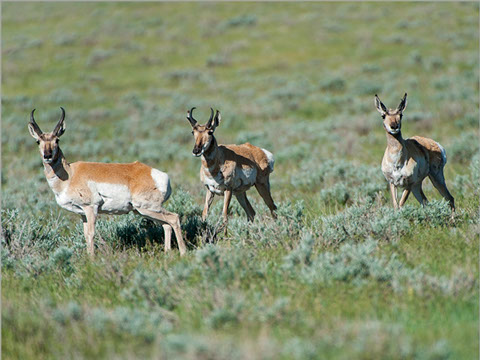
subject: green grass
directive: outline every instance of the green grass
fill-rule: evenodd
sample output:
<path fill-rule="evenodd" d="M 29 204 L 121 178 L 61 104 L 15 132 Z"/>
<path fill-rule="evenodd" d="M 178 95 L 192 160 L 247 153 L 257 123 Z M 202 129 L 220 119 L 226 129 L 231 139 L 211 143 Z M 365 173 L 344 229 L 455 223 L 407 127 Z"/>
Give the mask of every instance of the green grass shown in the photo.
<path fill-rule="evenodd" d="M 478 359 L 478 262 L 480 156 L 478 146 L 478 3 L 2 3 L 2 355 L 7 359 L 96 358 L 253 359 Z M 189 252 L 181 259 L 176 248 L 169 255 L 163 252 L 163 229 L 134 216 L 101 217 L 97 225 L 97 257 L 87 257 L 80 218 L 58 207 L 44 177 L 39 153 L 26 127 L 31 109 L 36 108 L 36 119 L 43 131 L 53 130 L 62 106 L 66 109 L 66 132 L 60 143 L 68 161 L 144 162 L 169 173 L 174 190 L 167 207 L 181 214 Z M 205 191 L 199 180 L 199 160 L 191 156 L 193 144 L 185 111 L 197 105 L 196 119 L 207 119 L 210 106 L 222 111 L 222 121 L 215 134 L 220 143 L 252 142 L 273 152 L 277 160 L 271 177 L 273 197 L 279 207 L 279 220 L 273 220 L 254 189 L 248 193 L 258 217 L 251 225 L 235 199 L 232 203 L 228 234 L 210 245 L 208 235 L 220 217 L 222 202 L 218 197 L 205 224 L 199 219 Z M 447 206 L 427 179 L 423 187 L 431 203 L 423 210 L 412 196 L 403 212 L 394 212 L 380 165 L 386 142 L 381 120 L 373 105 L 375 92 L 389 108 L 396 106 L 405 91 L 409 96 L 402 129 L 404 136 L 422 135 L 439 141 L 447 150 L 446 180 L 458 208 L 453 222 Z"/>

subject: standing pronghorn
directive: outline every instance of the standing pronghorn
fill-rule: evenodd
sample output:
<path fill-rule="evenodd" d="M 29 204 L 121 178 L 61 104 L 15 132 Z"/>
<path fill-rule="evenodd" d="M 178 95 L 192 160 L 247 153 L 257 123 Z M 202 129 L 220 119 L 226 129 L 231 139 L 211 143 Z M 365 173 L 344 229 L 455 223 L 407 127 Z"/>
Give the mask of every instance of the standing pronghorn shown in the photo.
<path fill-rule="evenodd" d="M 271 196 L 270 189 L 269 176 L 274 170 L 274 159 L 272 154 L 268 151 L 252 145 L 248 143 L 240 145 L 218 145 L 213 133 L 222 119 L 217 109 L 215 116 L 212 108 L 210 118 L 205 125 L 199 125 L 193 117 L 194 106 L 187 114 L 187 118 L 192 127 L 195 144 L 192 152 L 194 156 L 203 158 L 200 173 L 201 180 L 207 188 L 206 197 L 202 218 L 206 219 L 209 207 L 213 200 L 215 194 L 224 196 L 223 217 L 225 224 L 227 220 L 227 214 L 232 195 L 234 194 L 247 215 L 249 222 L 254 220 L 255 212 L 246 195 L 247 190 L 254 185 L 269 208 L 273 217 L 276 217 L 275 211 L 277 208 Z"/>
<path fill-rule="evenodd" d="M 94 255 L 94 234 L 97 215 L 101 213 L 112 214 L 123 214 L 134 211 L 150 219 L 161 223 L 165 232 L 165 251 L 171 249 L 171 230 L 174 229 L 181 256 L 186 252 L 186 246 L 183 240 L 178 215 L 165 210 L 162 205 L 169 197 L 171 193 L 170 181 L 167 174 L 144 164 L 137 162 L 126 164 L 115 164 L 88 162 L 81 161 L 69 164 L 66 160 L 59 146 L 59 137 L 65 132 L 65 112 L 62 107 L 62 116 L 52 133 L 43 133 L 34 119 L 35 108 L 32 112 L 28 128 L 31 135 L 38 143 L 43 162 L 45 175 L 59 205 L 65 209 L 81 215 L 84 227 L 84 233 L 87 244 L 87 250 L 90 255 Z"/>
<path fill-rule="evenodd" d="M 403 139 L 401 133 L 401 123 L 403 112 L 407 105 L 407 96 L 406 92 L 398 107 L 394 110 L 386 108 L 376 94 L 375 97 L 375 106 L 382 116 L 387 138 L 387 147 L 382 162 L 382 172 L 389 183 L 393 202 L 394 208 L 402 207 L 406 201 L 411 191 L 416 199 L 423 205 L 428 201 L 422 190 L 422 181 L 428 176 L 435 187 L 445 199 L 449 201 L 450 206 L 453 212 L 455 210 L 454 199 L 448 190 L 445 181 L 443 170 L 447 161 L 445 149 L 439 143 L 427 138 L 416 136 L 407 139 Z M 402 187 L 404 190 L 399 203 L 397 203 L 397 187 Z"/>

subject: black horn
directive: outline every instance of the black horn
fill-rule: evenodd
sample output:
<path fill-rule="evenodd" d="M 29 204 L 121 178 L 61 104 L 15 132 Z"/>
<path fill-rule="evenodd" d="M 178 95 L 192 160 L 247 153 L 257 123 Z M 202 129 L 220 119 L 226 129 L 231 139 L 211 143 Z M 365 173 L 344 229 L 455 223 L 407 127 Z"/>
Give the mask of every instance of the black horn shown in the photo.
<path fill-rule="evenodd" d="M 206 125 L 207 128 L 212 128 L 212 122 L 214 115 L 214 111 L 211 107 L 211 114 L 209 119 Z"/>
<path fill-rule="evenodd" d="M 192 107 L 190 111 L 187 111 L 187 119 L 190 123 L 192 127 L 196 125 L 197 123 L 197 119 L 196 121 L 193 117 L 193 110 L 197 108 L 196 107 Z"/>
<path fill-rule="evenodd" d="M 56 126 L 53 132 L 54 135 L 56 136 L 60 136 L 64 133 L 65 129 L 64 123 L 65 117 L 65 111 L 63 107 L 60 107 L 62 112 L 62 113 L 61 117 Z"/>
<path fill-rule="evenodd" d="M 33 109 L 30 116 L 30 123 L 34 129 L 37 134 L 40 135 L 43 133 L 36 122 L 34 118 L 34 113 L 36 109 Z"/>

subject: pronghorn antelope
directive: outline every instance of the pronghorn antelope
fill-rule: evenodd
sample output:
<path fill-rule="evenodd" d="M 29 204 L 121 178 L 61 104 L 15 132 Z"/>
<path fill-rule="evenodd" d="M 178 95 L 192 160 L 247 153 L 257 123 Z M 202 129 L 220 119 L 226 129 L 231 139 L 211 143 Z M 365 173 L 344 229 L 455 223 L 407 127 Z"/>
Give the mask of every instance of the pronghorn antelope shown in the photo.
<path fill-rule="evenodd" d="M 418 136 L 414 136 L 404 140 L 401 134 L 401 123 L 403 112 L 407 105 L 407 95 L 406 92 L 399 105 L 395 110 L 389 109 L 381 102 L 377 95 L 375 95 L 375 106 L 382 116 L 387 138 L 387 147 L 382 162 L 382 172 L 389 183 L 393 202 L 394 208 L 402 207 L 406 201 L 411 191 L 416 199 L 423 205 L 428 201 L 422 190 L 422 181 L 428 176 L 435 187 L 445 199 L 449 201 L 452 212 L 455 210 L 454 199 L 448 190 L 445 181 L 443 170 L 447 160 L 445 149 L 437 142 L 431 139 Z M 397 187 L 401 187 L 404 189 L 400 200 L 397 204 Z"/>
<path fill-rule="evenodd" d="M 178 215 L 165 210 L 162 205 L 169 197 L 171 193 L 170 181 L 167 174 L 144 164 L 139 162 L 124 164 L 115 164 L 88 162 L 79 161 L 71 164 L 67 162 L 59 145 L 59 139 L 65 130 L 65 111 L 61 107 L 62 115 L 53 132 L 43 133 L 35 121 L 34 116 L 35 108 L 31 113 L 28 129 L 31 135 L 38 143 L 43 162 L 45 175 L 59 205 L 65 209 L 81 215 L 83 221 L 84 233 L 87 244 L 87 250 L 90 255 L 94 255 L 94 234 L 97 215 L 102 213 L 111 214 L 125 214 L 133 211 L 162 224 L 165 232 L 165 252 L 171 248 L 171 231 L 173 227 L 178 244 L 181 256 L 186 252 L 186 246 L 183 239 Z"/>
<path fill-rule="evenodd" d="M 187 118 L 191 125 L 195 143 L 192 154 L 197 157 L 201 157 L 202 162 L 200 172 L 201 181 L 207 188 L 205 203 L 202 215 L 203 220 L 207 218 L 208 211 L 215 194 L 224 196 L 223 217 L 225 224 L 227 220 L 227 214 L 232 195 L 234 194 L 247 215 L 249 222 L 254 220 L 255 212 L 246 195 L 247 190 L 254 185 L 269 208 L 273 217 L 276 217 L 275 211 L 277 208 L 272 198 L 270 191 L 269 175 L 274 171 L 274 159 L 272 154 L 268 151 L 247 143 L 240 145 L 218 145 L 213 133 L 221 120 L 221 113 L 217 110 L 215 116 L 212 108 L 208 122 L 204 125 L 199 125 L 193 117 L 194 106 L 187 114 Z"/>

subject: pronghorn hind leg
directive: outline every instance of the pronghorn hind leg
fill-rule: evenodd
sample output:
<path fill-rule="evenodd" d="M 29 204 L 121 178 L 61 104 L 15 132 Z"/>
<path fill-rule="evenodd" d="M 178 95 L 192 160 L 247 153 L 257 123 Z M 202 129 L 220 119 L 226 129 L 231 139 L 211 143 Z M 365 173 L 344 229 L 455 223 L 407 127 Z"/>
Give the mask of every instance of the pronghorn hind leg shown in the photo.
<path fill-rule="evenodd" d="M 239 193 L 235 194 L 236 197 L 238 201 L 246 213 L 247 215 L 248 220 L 253 222 L 255 216 L 255 212 L 251 206 L 251 205 L 248 200 L 245 192 L 241 193 Z"/>
<path fill-rule="evenodd" d="M 173 213 L 163 209 L 159 211 L 154 211 L 147 209 L 139 208 L 135 208 L 136 211 L 142 215 L 152 220 L 160 222 L 162 225 L 167 224 L 173 228 L 177 241 L 180 253 L 180 255 L 184 255 L 186 252 L 186 246 L 182 236 L 179 217 L 178 214 Z M 165 248 L 167 252 L 167 245 L 170 246 L 166 241 Z"/>
<path fill-rule="evenodd" d="M 211 206 L 215 194 L 207 189 L 205 202 L 204 207 L 202 214 L 202 220 L 205 221 L 207 217 L 209 208 Z"/>
<path fill-rule="evenodd" d="M 411 190 L 410 188 L 405 188 L 403 192 L 399 203 L 398 206 L 401 207 L 403 206 L 408 198 L 409 194 L 410 194 Z"/>
<path fill-rule="evenodd" d="M 270 188 L 268 179 L 266 183 L 258 183 L 260 182 L 255 183 L 255 186 L 257 190 L 269 208 L 271 212 L 273 218 L 277 218 L 275 211 L 277 208 L 272 197 L 270 192 Z"/>
<path fill-rule="evenodd" d="M 253 218 L 255 217 L 256 213 L 248 199 L 247 194 L 246 196 L 246 191 L 245 194 L 246 203 L 250 211 L 253 216 Z"/>
<path fill-rule="evenodd" d="M 443 171 L 439 171 L 436 175 L 430 174 L 429 177 L 431 181 L 434 186 L 444 198 L 448 201 L 452 211 L 453 213 L 455 210 L 454 199 L 447 187 L 446 184 L 444 177 Z"/>
<path fill-rule="evenodd" d="M 419 203 L 423 206 L 425 206 L 428 202 L 428 201 L 422 189 L 422 185 L 420 182 L 419 184 L 415 184 L 412 188 L 412 192 L 415 197 Z"/>
<path fill-rule="evenodd" d="M 94 256 L 94 242 L 95 226 L 97 214 L 98 209 L 94 206 L 86 206 L 82 208 L 85 214 L 86 215 L 82 215 L 84 234 L 87 245 L 87 252 L 90 256 Z"/>
<path fill-rule="evenodd" d="M 397 189 L 395 185 L 391 183 L 390 184 L 390 190 L 392 198 L 392 202 L 393 202 L 394 209 L 398 209 L 397 196 Z"/>

